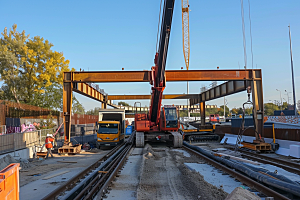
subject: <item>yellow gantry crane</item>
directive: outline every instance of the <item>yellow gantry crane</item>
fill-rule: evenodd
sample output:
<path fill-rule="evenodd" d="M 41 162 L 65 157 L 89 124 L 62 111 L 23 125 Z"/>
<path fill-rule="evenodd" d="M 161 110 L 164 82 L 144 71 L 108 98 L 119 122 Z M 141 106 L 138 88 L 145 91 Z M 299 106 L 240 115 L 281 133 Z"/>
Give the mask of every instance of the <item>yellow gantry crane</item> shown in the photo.
<path fill-rule="evenodd" d="M 189 65 L 190 49 L 190 45 L 189 28 L 189 0 L 182 0 L 182 25 L 183 43 L 183 50 L 186 67 L 187 71 L 189 69 Z"/>

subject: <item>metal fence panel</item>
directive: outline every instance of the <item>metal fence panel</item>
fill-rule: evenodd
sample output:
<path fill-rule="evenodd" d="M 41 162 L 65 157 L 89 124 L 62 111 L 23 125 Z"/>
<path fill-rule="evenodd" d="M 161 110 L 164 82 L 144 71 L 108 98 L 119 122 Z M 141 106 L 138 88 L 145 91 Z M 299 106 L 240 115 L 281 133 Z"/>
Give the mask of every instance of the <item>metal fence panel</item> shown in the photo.
<path fill-rule="evenodd" d="M 31 131 L 33 132 L 17 133 L 2 135 L 0 135 L 0 154 L 2 154 L 8 152 L 21 149 L 39 144 L 39 135 L 38 131 Z"/>

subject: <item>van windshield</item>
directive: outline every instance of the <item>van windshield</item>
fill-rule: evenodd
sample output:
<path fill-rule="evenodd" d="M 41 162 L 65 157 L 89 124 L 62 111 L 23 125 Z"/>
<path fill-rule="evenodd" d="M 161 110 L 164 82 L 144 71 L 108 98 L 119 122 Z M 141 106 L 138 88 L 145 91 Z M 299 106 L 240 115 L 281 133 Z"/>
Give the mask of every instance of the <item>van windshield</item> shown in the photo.
<path fill-rule="evenodd" d="M 101 123 L 99 124 L 98 125 L 98 133 L 101 134 L 118 134 L 118 124 L 106 123 Z"/>

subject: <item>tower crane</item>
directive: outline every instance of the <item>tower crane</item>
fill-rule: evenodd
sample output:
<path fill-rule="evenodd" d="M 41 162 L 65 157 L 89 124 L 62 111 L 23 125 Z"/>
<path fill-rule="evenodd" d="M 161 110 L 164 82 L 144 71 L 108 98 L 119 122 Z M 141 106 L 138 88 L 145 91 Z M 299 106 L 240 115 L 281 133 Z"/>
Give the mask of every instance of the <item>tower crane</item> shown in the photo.
<path fill-rule="evenodd" d="M 183 46 L 183 50 L 185 62 L 186 68 L 188 71 L 189 67 L 190 49 L 190 45 L 189 28 L 189 0 L 181 0 L 182 4 L 182 24 Z"/>

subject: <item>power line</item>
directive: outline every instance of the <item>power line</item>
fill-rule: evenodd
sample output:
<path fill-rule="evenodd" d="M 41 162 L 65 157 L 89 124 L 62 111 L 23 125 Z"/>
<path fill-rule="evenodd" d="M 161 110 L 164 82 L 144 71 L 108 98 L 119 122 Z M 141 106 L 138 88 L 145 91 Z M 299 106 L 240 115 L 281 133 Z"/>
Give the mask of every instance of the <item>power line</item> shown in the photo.
<path fill-rule="evenodd" d="M 249 8 L 249 16 L 250 28 L 250 32 L 251 46 L 252 62 L 252 70 L 253 68 L 253 56 L 252 43 L 252 37 L 251 24 L 250 8 L 250 0 L 248 0 Z"/>
<path fill-rule="evenodd" d="M 159 28 L 161 16 L 161 10 L 162 0 L 160 2 L 160 6 L 159 17 L 158 26 L 157 35 L 156 48 L 156 53 L 158 50 L 158 46 L 157 48 L 158 42 Z"/>

